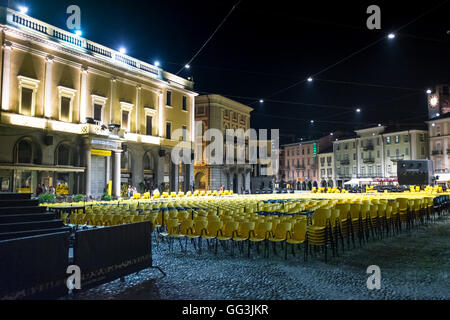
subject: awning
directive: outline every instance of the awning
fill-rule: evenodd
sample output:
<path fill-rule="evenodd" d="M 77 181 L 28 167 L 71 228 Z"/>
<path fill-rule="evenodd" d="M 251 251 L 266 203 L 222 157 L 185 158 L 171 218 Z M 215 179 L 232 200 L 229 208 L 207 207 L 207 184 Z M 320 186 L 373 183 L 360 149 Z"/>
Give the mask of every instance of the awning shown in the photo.
<path fill-rule="evenodd" d="M 446 183 L 448 181 L 450 181 L 450 173 L 434 173 L 436 174 L 434 175 L 439 177 L 436 182 L 439 183 L 437 182 Z"/>
<path fill-rule="evenodd" d="M 362 178 L 360 179 L 352 179 L 344 183 L 344 185 L 359 185 L 361 182 L 366 183 L 371 183 L 374 181 L 371 179 L 366 179 Z"/>

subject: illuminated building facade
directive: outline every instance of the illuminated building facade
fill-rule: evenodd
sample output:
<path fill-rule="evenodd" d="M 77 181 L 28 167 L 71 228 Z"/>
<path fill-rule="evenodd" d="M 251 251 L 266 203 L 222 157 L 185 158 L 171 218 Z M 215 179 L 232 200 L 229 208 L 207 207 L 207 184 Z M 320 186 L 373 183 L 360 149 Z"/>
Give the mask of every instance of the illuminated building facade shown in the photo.
<path fill-rule="evenodd" d="M 110 180 L 112 187 L 112 195 L 120 197 L 121 187 L 131 184 L 140 190 L 161 187 L 174 191 L 189 189 L 193 176 L 193 166 L 188 164 L 173 164 L 169 153 L 182 139 L 183 148 L 192 153 L 193 144 L 194 104 L 196 94 L 193 90 L 193 83 L 150 64 L 140 61 L 120 52 L 103 46 L 10 9 L 0 8 L 1 69 L 1 94 L 0 138 L 2 149 L 0 156 L 0 177 L 1 191 L 24 192 L 34 193 L 38 184 L 59 190 L 61 194 L 83 193 L 98 198 L 104 194 Z"/>

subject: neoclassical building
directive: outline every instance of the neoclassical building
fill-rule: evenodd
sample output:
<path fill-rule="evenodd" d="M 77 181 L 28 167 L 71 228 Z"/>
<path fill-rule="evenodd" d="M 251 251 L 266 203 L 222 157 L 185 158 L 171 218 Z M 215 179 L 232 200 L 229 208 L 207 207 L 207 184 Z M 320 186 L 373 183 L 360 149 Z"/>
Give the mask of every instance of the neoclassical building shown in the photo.
<path fill-rule="evenodd" d="M 157 67 L 7 8 L 0 8 L 0 41 L 2 45 L 0 54 L 1 90 L 0 138 L 2 149 L 0 156 L 0 179 L 1 191 L 24 192 L 34 193 L 38 184 L 50 186 L 70 194 L 83 193 L 99 198 L 112 185 L 112 195 L 120 196 L 122 186 L 131 184 L 140 189 L 158 187 L 173 191 L 190 189 L 193 176 L 193 165 L 172 163 L 170 153 L 173 147 L 180 143 L 186 152 L 192 153 L 193 143 L 194 109 L 195 95 L 192 82 L 165 71 Z"/>
<path fill-rule="evenodd" d="M 343 187 L 345 182 L 351 181 L 351 183 L 358 184 L 361 180 L 370 183 L 375 182 L 379 183 L 392 184 L 397 183 L 397 162 L 400 160 L 416 160 L 428 158 L 428 133 L 426 130 L 414 129 L 398 131 L 395 127 L 380 126 L 356 130 L 356 137 L 336 140 L 333 144 L 335 165 L 336 179 L 337 186 Z"/>
<path fill-rule="evenodd" d="M 201 130 L 196 131 L 196 135 L 201 135 L 200 132 L 204 133 L 209 129 L 218 129 L 226 140 L 226 129 L 242 129 L 245 133 L 250 127 L 250 115 L 252 108 L 235 101 L 219 95 L 214 94 L 212 95 L 203 95 L 195 97 L 195 117 L 197 122 L 201 123 Z M 221 186 L 236 193 L 241 193 L 245 191 L 250 191 L 250 180 L 253 167 L 248 160 L 248 141 L 245 141 L 246 163 L 238 164 L 228 164 L 224 163 L 218 164 L 211 164 L 209 160 L 203 157 L 199 158 L 199 154 L 205 150 L 207 144 L 204 140 L 200 152 L 196 150 L 195 173 L 195 188 L 206 190 L 219 190 Z M 227 162 L 224 157 L 223 162 Z M 225 147 L 225 140 L 223 146 Z"/>

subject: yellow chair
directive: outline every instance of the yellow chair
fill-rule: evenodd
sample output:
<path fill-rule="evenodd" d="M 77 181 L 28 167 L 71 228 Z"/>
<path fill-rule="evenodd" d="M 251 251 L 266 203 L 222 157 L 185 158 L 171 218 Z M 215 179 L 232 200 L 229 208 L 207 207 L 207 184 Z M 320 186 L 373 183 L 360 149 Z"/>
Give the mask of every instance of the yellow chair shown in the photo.
<path fill-rule="evenodd" d="M 292 251 L 292 255 L 296 256 L 295 255 L 295 250 L 294 246 L 296 245 L 298 246 L 306 241 L 306 233 L 307 219 L 299 219 L 294 225 L 292 230 L 293 231 L 288 233 L 288 237 L 286 240 L 285 253 L 285 257 L 287 257 L 287 251 L 288 243 L 291 247 Z"/>

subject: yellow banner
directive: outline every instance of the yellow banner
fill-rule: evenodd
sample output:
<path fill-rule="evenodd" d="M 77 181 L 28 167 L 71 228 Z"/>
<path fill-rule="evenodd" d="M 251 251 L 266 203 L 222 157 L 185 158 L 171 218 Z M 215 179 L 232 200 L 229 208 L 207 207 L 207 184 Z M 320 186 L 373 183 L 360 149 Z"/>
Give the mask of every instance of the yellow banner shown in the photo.
<path fill-rule="evenodd" d="M 107 150 L 93 149 L 91 149 L 91 155 L 107 156 L 111 156 L 111 151 Z"/>

